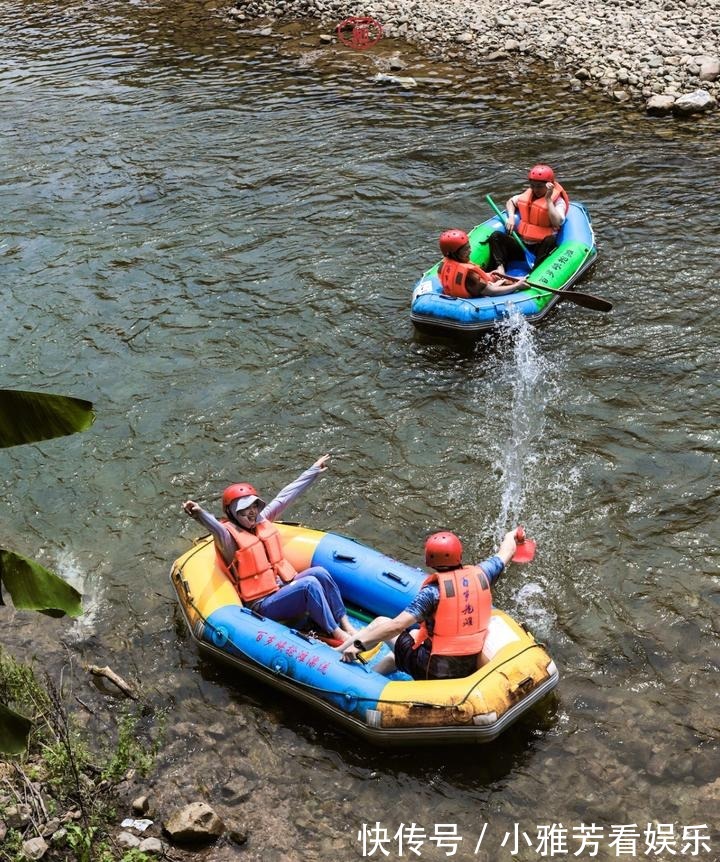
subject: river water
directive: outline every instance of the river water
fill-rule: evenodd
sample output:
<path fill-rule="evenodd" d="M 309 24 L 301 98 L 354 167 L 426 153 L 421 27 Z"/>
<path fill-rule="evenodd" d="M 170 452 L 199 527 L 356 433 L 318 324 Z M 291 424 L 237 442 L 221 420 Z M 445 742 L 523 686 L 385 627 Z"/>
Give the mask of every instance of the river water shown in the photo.
<path fill-rule="evenodd" d="M 58 641 L 67 647 L 50 665 L 73 662 L 77 696 L 93 701 L 79 660 L 105 664 L 142 685 L 152 704 L 168 709 L 168 738 L 149 789 L 161 814 L 182 801 L 205 798 L 250 836 L 243 849 L 222 843 L 206 858 L 259 860 L 448 859 L 592 858 L 581 832 L 594 823 L 598 858 L 720 858 L 720 759 L 718 755 L 718 341 L 717 177 L 720 171 L 716 121 L 653 120 L 534 74 L 430 65 L 403 44 L 382 44 L 369 55 L 320 48 L 311 25 L 287 25 L 266 36 L 246 34 L 207 4 L 4 1 L 0 37 L 3 319 L 2 386 L 73 394 L 95 402 L 98 420 L 87 434 L 4 452 L 2 540 L 60 570 L 84 588 L 87 613 L 74 624 L 11 614 L 2 639 L 17 655 L 43 655 Z M 466 543 L 466 558 L 480 559 L 518 519 L 539 544 L 536 560 L 504 574 L 494 598 L 546 643 L 562 674 L 557 693 L 490 747 L 386 752 L 367 747 L 276 692 L 200 661 L 182 626 L 166 573 L 198 531 L 179 506 L 189 495 L 213 509 L 225 483 L 247 478 L 270 495 L 326 451 L 334 455 L 331 469 L 290 513 L 307 525 L 338 530 L 418 566 L 426 533 L 453 527 Z M 462 345 L 415 334 L 408 318 L 412 284 L 437 257 L 436 235 L 449 225 L 468 228 L 487 218 L 486 191 L 501 200 L 520 188 L 528 165 L 541 159 L 555 165 L 565 186 L 593 215 L 600 258 L 581 288 L 614 301 L 610 316 L 563 304 L 537 329 L 517 322 L 498 337 Z M 371 83 L 398 50 L 421 83 L 411 92 Z"/>

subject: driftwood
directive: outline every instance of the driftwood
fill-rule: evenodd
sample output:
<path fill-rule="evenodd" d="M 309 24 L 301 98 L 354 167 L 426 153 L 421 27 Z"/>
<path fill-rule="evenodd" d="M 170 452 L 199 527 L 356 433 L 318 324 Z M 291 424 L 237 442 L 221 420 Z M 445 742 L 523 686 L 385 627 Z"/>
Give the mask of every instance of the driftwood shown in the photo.
<path fill-rule="evenodd" d="M 90 665 L 86 667 L 90 673 L 96 676 L 101 676 L 107 679 L 123 692 L 126 696 L 134 700 L 139 700 L 130 685 L 113 671 L 109 666 L 101 667 L 94 665 Z"/>

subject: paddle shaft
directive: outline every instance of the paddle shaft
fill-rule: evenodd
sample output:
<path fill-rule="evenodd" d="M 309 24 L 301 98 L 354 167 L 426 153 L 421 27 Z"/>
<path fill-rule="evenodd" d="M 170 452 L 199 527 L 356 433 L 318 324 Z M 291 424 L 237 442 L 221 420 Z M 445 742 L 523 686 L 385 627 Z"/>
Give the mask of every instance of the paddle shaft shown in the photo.
<path fill-rule="evenodd" d="M 543 284 L 534 284 L 530 281 L 526 281 L 527 286 L 540 290 L 544 290 L 558 295 L 559 299 L 563 299 L 583 307 L 604 312 L 608 312 L 612 310 L 613 306 L 609 301 L 593 295 L 575 291 L 551 288 Z"/>
<path fill-rule="evenodd" d="M 501 220 L 505 227 L 507 219 L 489 194 L 486 195 L 486 199 L 496 214 Z M 526 254 L 532 254 L 516 231 L 512 230 L 510 233 L 515 239 Z"/>

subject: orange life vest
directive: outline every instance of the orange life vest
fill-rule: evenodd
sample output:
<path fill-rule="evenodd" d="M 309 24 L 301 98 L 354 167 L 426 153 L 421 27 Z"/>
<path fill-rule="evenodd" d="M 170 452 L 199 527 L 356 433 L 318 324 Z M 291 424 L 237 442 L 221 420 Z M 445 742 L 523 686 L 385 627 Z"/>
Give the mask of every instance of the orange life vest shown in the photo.
<path fill-rule="evenodd" d="M 438 272 L 443 291 L 447 295 L 462 298 L 471 298 L 471 294 L 467 291 L 466 284 L 468 272 L 475 272 L 484 283 L 489 283 L 493 280 L 482 268 L 470 263 L 462 263 L 445 257 Z"/>
<path fill-rule="evenodd" d="M 230 579 L 244 602 L 251 602 L 275 592 L 279 589 L 277 578 L 285 582 L 293 581 L 297 573 L 288 561 L 284 558 L 278 530 L 270 521 L 259 521 L 253 532 L 241 529 L 229 521 L 223 520 L 223 524 L 233 537 L 237 547 L 232 563 L 227 566 L 218 551 L 217 556 L 221 568 Z"/>
<path fill-rule="evenodd" d="M 557 232 L 557 228 L 553 227 L 549 217 L 547 201 L 543 195 L 538 198 L 533 198 L 531 189 L 529 187 L 520 197 L 517 203 L 517 207 L 520 217 L 520 222 L 517 229 L 520 236 L 525 242 L 536 243 Z M 568 209 L 570 203 L 568 195 L 560 184 L 555 181 L 552 198 L 553 204 L 562 197 Z"/>
<path fill-rule="evenodd" d="M 482 651 L 492 613 L 492 600 L 489 580 L 480 566 L 464 566 L 457 569 L 432 573 L 423 583 L 422 587 L 435 582 L 438 586 L 440 595 L 439 604 L 435 614 L 431 653 L 436 655 L 459 656 L 478 654 Z M 426 623 L 422 622 L 415 646 L 417 650 L 430 635 Z"/>

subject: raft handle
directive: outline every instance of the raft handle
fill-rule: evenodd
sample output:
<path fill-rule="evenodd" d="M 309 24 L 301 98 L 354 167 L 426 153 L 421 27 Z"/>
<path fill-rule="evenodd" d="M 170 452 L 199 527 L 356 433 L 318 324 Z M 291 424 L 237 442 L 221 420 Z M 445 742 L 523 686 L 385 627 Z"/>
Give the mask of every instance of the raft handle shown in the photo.
<path fill-rule="evenodd" d="M 317 640 L 315 640 L 308 635 L 296 629 L 290 629 L 290 632 L 295 635 L 302 639 L 311 644 L 315 644 Z"/>
<path fill-rule="evenodd" d="M 400 576 L 391 571 L 383 571 L 382 575 L 398 583 L 405 588 L 408 584 L 408 581 Z"/>
<path fill-rule="evenodd" d="M 248 614 L 252 616 L 256 619 L 261 621 L 265 621 L 267 619 L 263 615 L 249 607 L 243 606 L 240 612 Z"/>
<path fill-rule="evenodd" d="M 333 551 L 333 558 L 337 560 L 353 563 L 357 562 L 356 557 L 351 555 L 341 553 L 337 551 Z"/>

